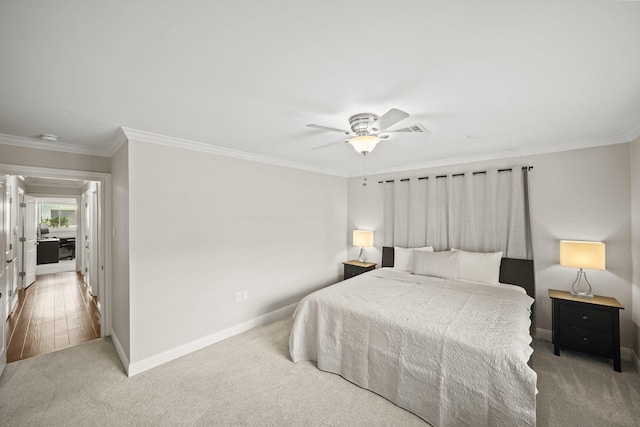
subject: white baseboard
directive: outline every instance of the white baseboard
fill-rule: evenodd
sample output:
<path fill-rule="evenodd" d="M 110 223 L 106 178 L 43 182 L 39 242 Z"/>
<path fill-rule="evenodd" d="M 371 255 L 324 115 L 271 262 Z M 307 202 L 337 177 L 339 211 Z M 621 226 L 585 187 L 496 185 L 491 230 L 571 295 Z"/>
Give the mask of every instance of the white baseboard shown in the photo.
<path fill-rule="evenodd" d="M 129 363 L 126 357 L 118 351 L 118 346 L 116 349 L 124 365 L 126 360 L 126 369 L 128 377 L 133 376 L 158 366 L 226 339 L 264 324 L 283 319 L 292 315 L 298 303 L 295 303 L 288 306 L 275 310 L 242 323 L 210 335 L 174 348 L 143 360 L 133 363 Z M 114 339 L 114 346 L 117 340 Z"/>
<path fill-rule="evenodd" d="M 536 328 L 536 338 L 544 339 L 550 342 L 552 341 L 552 331 L 540 328 Z M 635 357 L 637 362 L 640 363 L 637 359 L 637 356 L 633 353 L 631 349 L 623 347 L 619 350 L 621 351 L 621 359 L 627 361 L 633 361 L 632 357 Z M 636 367 L 637 369 L 640 365 L 637 364 Z"/>
<path fill-rule="evenodd" d="M 183 345 L 131 365 L 127 358 L 116 334 L 111 331 L 111 337 L 115 348 L 127 375 L 130 377 L 213 344 L 266 323 L 284 319 L 292 314 L 295 310 L 297 303 L 290 305 L 263 315 L 195 341 Z M 640 373 L 640 358 L 631 349 L 622 347 L 621 350 L 621 359 L 633 361 L 632 362 L 637 372 Z M 552 341 L 552 331 L 540 328 L 536 328 L 536 338 Z"/>
<path fill-rule="evenodd" d="M 110 334 L 117 354 L 126 372 L 127 376 L 129 376 L 129 368 L 130 364 L 128 359 L 116 334 L 112 330 Z"/>
<path fill-rule="evenodd" d="M 632 350 L 629 348 L 621 347 L 620 352 L 621 350 L 621 359 L 627 361 L 631 361 L 631 362 L 635 361 L 633 359 L 634 355 Z"/>
<path fill-rule="evenodd" d="M 0 351 L 0 360 L 2 360 L 6 362 L 6 345 L 4 345 L 2 351 Z M 4 363 L 0 365 L 0 376 L 1 376 L 6 365 L 6 363 Z"/>
<path fill-rule="evenodd" d="M 634 366 L 637 373 L 640 374 L 640 358 L 635 352 L 631 352 L 632 361 Z"/>
<path fill-rule="evenodd" d="M 536 328 L 536 338 L 544 339 L 545 340 L 551 342 L 552 340 L 552 331 L 540 328 Z"/>

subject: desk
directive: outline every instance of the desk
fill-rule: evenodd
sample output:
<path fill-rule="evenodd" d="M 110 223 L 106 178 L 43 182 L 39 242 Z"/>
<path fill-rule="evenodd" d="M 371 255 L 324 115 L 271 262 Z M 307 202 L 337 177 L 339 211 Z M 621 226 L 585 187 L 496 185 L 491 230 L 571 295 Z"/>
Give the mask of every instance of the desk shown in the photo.
<path fill-rule="evenodd" d="M 44 239 L 39 239 L 37 242 L 37 265 L 43 264 L 58 263 L 59 257 L 58 250 L 60 242 L 60 239 L 56 238 L 48 238 Z"/>
<path fill-rule="evenodd" d="M 75 243 L 76 239 L 75 238 L 60 238 L 58 257 L 60 260 L 65 259 L 75 259 Z"/>

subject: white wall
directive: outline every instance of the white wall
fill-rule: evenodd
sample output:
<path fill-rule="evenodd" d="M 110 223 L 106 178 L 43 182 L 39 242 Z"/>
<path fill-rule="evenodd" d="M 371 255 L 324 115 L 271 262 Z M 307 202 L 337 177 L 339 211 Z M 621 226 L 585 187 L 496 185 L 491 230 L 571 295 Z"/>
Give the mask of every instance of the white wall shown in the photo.
<path fill-rule="evenodd" d="M 72 170 L 110 173 L 110 159 L 106 157 L 77 154 L 7 145 L 2 144 L 0 135 L 0 163 L 35 167 L 65 169 Z"/>
<path fill-rule="evenodd" d="M 131 348 L 130 341 L 130 318 L 129 247 L 129 196 L 128 143 L 124 143 L 111 159 L 112 185 L 112 220 L 111 287 L 111 333 L 121 358 L 125 358 L 125 365 L 130 359 Z"/>
<path fill-rule="evenodd" d="M 346 253 L 347 179 L 137 141 L 129 141 L 129 201 L 131 362 L 136 363 L 198 340 L 296 302 L 310 292 L 340 280 Z M 235 302 L 236 291 L 248 291 L 248 299 L 240 303 Z M 113 168 L 114 188 L 119 187 L 116 182 L 118 161 L 114 158 Z M 120 202 L 116 194 L 113 205 Z"/>
<path fill-rule="evenodd" d="M 632 336 L 633 342 L 632 347 L 637 359 L 640 359 L 640 136 L 631 145 L 631 168 L 631 186 L 632 208 L 632 248 L 633 270 L 632 293 Z"/>
<path fill-rule="evenodd" d="M 605 241 L 607 254 L 607 271 L 589 271 L 588 276 L 597 294 L 615 297 L 627 308 L 621 312 L 621 339 L 623 347 L 631 347 L 631 280 L 632 270 L 630 249 L 631 245 L 631 227 L 629 143 L 594 148 L 531 156 L 480 162 L 399 173 L 372 176 L 367 178 L 368 186 L 362 187 L 363 178 L 349 178 L 348 225 L 350 231 L 356 228 L 373 229 L 376 248 L 369 248 L 370 261 L 379 262 L 383 236 L 382 221 L 382 192 L 379 180 L 386 179 L 416 177 L 435 174 L 483 170 L 490 167 L 534 166 L 530 176 L 532 229 L 534 249 L 537 295 L 537 327 L 551 331 L 551 305 L 547 290 L 551 288 L 568 290 L 577 271 L 559 266 L 559 239 Z M 349 247 L 349 258 L 357 257 L 358 248 Z"/>
<path fill-rule="evenodd" d="M 532 176 L 532 217 L 537 289 L 552 288 L 567 289 L 575 275 L 575 270 L 562 267 L 558 265 L 559 255 L 558 240 L 565 239 L 603 241 L 606 245 L 606 271 L 587 271 L 595 294 L 614 297 L 627 308 L 621 312 L 621 345 L 627 348 L 631 346 L 631 225 L 629 150 L 629 144 L 617 145 L 538 156 L 533 163 L 535 167 Z M 543 296 L 538 293 L 538 327 L 551 330 L 551 304 L 546 292 Z"/>

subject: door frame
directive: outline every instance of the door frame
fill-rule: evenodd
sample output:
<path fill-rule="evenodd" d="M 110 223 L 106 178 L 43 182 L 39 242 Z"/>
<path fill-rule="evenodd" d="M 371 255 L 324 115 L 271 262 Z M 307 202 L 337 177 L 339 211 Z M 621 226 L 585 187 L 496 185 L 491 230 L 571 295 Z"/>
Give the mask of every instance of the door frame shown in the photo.
<path fill-rule="evenodd" d="M 8 282 L 6 300 L 7 307 L 5 320 L 11 315 L 17 306 L 19 285 L 18 276 L 18 261 L 19 243 L 17 226 L 18 222 L 17 216 L 19 212 L 18 187 L 15 177 L 6 176 L 5 180 L 6 190 L 10 196 L 6 206 L 5 219 L 7 242 L 9 246 L 9 256 L 12 261 L 8 266 L 8 271 L 6 279 Z"/>
<path fill-rule="evenodd" d="M 111 174 L 107 173 L 37 167 L 7 164 L 0 164 L 0 175 L 40 176 L 54 178 L 78 179 L 100 182 L 102 190 L 99 194 L 99 216 L 98 220 L 103 219 L 99 227 L 98 238 L 102 237 L 101 241 L 98 241 L 98 263 L 96 267 L 104 278 L 103 292 L 100 296 L 99 304 L 101 305 L 101 337 L 111 336 L 111 260 L 112 234 L 107 230 L 112 230 Z"/>
<path fill-rule="evenodd" d="M 90 184 L 82 194 L 81 198 L 82 202 L 82 234 L 81 241 L 82 263 L 82 273 L 85 284 L 93 296 L 98 293 L 98 283 L 96 275 L 97 269 L 97 263 L 93 256 L 97 248 L 94 245 L 94 239 L 96 235 L 96 226 L 94 223 L 97 219 L 97 209 L 94 209 L 94 202 L 97 202 L 97 188 Z"/>
<path fill-rule="evenodd" d="M 25 238 L 24 233 L 25 214 L 23 210 L 22 205 L 24 202 L 25 194 L 24 189 L 18 186 L 17 190 L 18 198 L 18 214 L 17 218 L 18 230 L 18 248 L 19 246 L 18 255 L 18 289 L 20 290 L 24 289 L 24 285 L 25 279 L 20 273 L 25 271 L 24 266 L 24 256 L 25 252 L 26 242 L 21 239 Z"/>
<path fill-rule="evenodd" d="M 7 343 L 6 330 L 5 326 L 7 317 L 6 312 L 7 303 L 1 297 L 7 298 L 6 285 L 7 274 L 6 259 L 6 238 L 5 231 L 6 225 L 5 218 L 8 209 L 6 201 L 6 183 L 7 175 L 0 173 L 0 251 L 2 254 L 2 264 L 0 267 L 0 296 L 0 317 L 2 320 L 2 331 L 0 331 L 0 338 L 3 342 L 0 342 L 0 374 L 1 376 L 6 364 L 6 357 Z"/>
<path fill-rule="evenodd" d="M 37 205 L 37 198 L 31 195 L 24 194 L 24 190 L 20 189 L 22 191 L 20 201 L 21 205 L 20 212 L 21 229 L 22 245 L 22 260 L 21 269 L 24 274 L 22 277 L 21 286 L 23 290 L 35 282 L 36 273 L 37 251 L 37 233 L 33 228 L 32 230 L 36 233 L 34 242 L 27 240 L 27 230 L 31 227 L 35 228 L 35 219 L 37 215 L 36 211 Z M 33 268 L 33 275 L 27 275 L 27 271 L 31 272 L 28 253 L 29 253 L 29 245 L 35 253 L 32 266 Z M 29 199 L 33 199 L 33 224 L 30 225 L 26 222 L 30 215 L 29 214 L 30 209 L 29 206 Z M 33 279 L 30 283 L 27 281 Z M 26 206 L 22 206 L 23 202 Z"/>
<path fill-rule="evenodd" d="M 89 287 L 87 281 L 88 262 L 86 254 L 86 248 L 88 216 L 87 212 L 88 210 L 87 203 L 87 194 L 89 190 L 86 190 L 81 193 L 80 200 L 81 205 L 80 209 L 82 220 L 81 232 L 76 241 L 76 256 L 80 261 L 80 270 L 85 285 Z"/>

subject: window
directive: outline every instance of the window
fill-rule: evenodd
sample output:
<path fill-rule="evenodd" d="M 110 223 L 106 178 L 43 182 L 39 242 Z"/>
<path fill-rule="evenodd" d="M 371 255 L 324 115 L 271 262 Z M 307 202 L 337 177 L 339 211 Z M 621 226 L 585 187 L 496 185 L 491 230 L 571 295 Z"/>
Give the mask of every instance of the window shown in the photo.
<path fill-rule="evenodd" d="M 76 205 L 68 204 L 54 204 L 44 203 L 40 205 L 41 209 L 40 213 L 41 223 L 46 224 L 51 228 L 63 228 L 76 227 L 77 224 L 76 219 Z"/>

